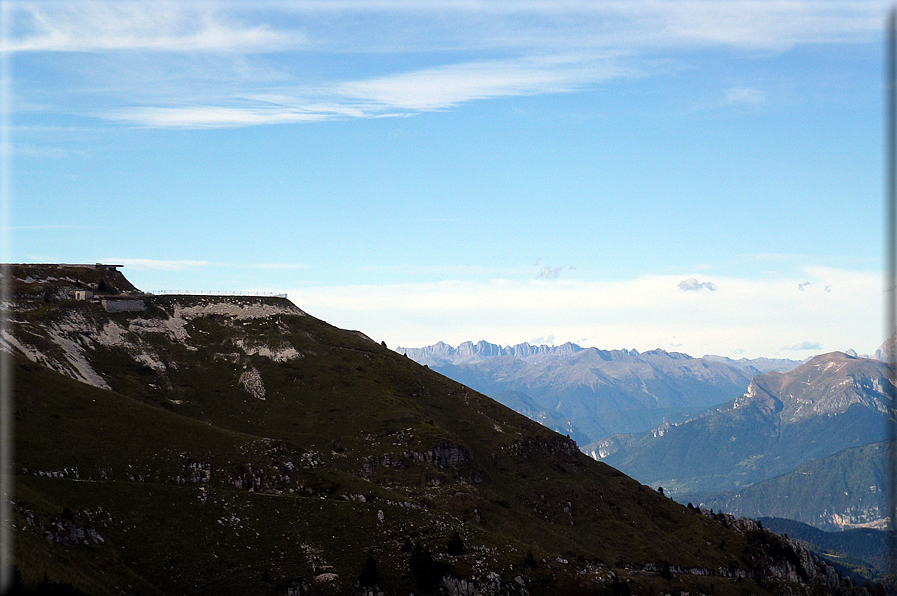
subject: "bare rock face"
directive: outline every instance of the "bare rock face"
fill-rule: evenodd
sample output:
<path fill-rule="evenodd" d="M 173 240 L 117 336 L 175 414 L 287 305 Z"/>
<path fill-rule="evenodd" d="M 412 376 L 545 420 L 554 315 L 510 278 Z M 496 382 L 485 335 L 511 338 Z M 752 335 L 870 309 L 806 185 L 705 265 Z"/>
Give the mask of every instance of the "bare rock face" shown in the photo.
<path fill-rule="evenodd" d="M 253 397 L 264 401 L 266 392 L 265 387 L 259 372 L 255 367 L 243 372 L 240 377 L 239 382 Z"/>

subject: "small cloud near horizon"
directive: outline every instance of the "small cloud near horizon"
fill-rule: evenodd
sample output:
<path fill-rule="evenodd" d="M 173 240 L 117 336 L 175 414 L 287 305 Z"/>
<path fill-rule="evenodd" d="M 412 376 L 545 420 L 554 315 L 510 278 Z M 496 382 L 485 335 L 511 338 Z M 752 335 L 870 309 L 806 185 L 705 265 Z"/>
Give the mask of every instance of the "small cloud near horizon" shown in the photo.
<path fill-rule="evenodd" d="M 541 271 L 537 276 L 536 279 L 558 279 L 560 271 L 565 267 L 558 267 L 554 268 L 546 266 Z"/>
<path fill-rule="evenodd" d="M 555 339 L 555 335 L 550 335 L 546 336 L 532 339 L 528 342 L 532 345 L 554 345 Z"/>
<path fill-rule="evenodd" d="M 717 291 L 717 286 L 711 282 L 707 281 L 703 282 L 699 282 L 694 278 L 689 278 L 676 285 L 681 291 L 699 291 L 703 289 L 707 289 L 711 291 Z"/>
<path fill-rule="evenodd" d="M 781 347 L 781 350 L 797 351 L 806 350 L 815 350 L 817 351 L 822 349 L 821 343 L 817 342 L 813 342 L 806 341 Z"/>

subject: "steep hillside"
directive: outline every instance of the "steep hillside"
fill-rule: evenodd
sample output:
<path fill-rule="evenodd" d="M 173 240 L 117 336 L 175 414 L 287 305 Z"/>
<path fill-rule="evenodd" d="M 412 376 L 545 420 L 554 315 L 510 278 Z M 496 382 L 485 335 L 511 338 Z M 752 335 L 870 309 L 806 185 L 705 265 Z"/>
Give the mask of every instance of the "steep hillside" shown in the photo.
<path fill-rule="evenodd" d="M 24 582 L 67 584 L 90 594 L 369 594 L 446 593 L 531 594 L 663 592 L 683 591 L 708 594 L 821 593 L 845 585 L 830 568 L 813 560 L 805 549 L 744 522 L 738 524 L 701 515 L 579 452 L 574 443 L 468 388 L 383 347 L 359 333 L 337 329 L 303 312 L 285 299 L 267 298 L 130 295 L 127 305 L 67 299 L 57 275 L 49 294 L 14 305 L 12 333 L 3 339 L 15 362 L 16 563 Z M 19 269 L 16 277 L 35 276 Z"/>
<path fill-rule="evenodd" d="M 645 431 L 665 421 L 679 422 L 740 395 L 759 371 L 706 358 L 700 359 L 683 354 L 656 350 L 640 353 L 634 350 L 602 350 L 582 347 L 569 343 L 554 347 L 523 344 L 505 347 L 482 341 L 475 344 L 467 341 L 456 349 L 443 343 L 418 349 L 400 348 L 396 350 L 441 373 L 491 396 L 499 397 L 509 390 L 523 395 L 539 407 L 529 416 L 540 421 L 560 417 L 563 422 L 552 426 L 555 430 L 573 432 L 584 443 L 590 443 L 614 434 Z"/>
<path fill-rule="evenodd" d="M 611 437 L 591 449 L 594 456 L 651 485 L 661 485 L 675 493 L 731 490 L 783 474 L 804 463 L 831 455 L 846 448 L 882 441 L 885 429 L 887 365 L 877 361 L 852 357 L 839 352 L 818 356 L 786 374 L 771 372 L 754 379 L 743 396 L 714 412 L 678 425 L 666 425 L 648 433 Z"/>

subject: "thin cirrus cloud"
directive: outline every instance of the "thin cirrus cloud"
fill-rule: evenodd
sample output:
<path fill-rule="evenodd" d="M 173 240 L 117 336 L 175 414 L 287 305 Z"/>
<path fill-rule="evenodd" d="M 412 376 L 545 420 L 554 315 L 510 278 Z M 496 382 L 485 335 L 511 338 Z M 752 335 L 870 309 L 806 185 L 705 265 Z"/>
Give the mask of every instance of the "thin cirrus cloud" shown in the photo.
<path fill-rule="evenodd" d="M 75 1 L 69 2 L 48 2 L 18 3 L 11 8 L 14 26 L 3 48 L 9 52 L 93 52 L 116 51 L 210 52 L 249 53 L 299 47 L 308 43 L 307 37 L 298 30 L 278 30 L 267 24 L 246 24 L 216 8 L 212 4 L 191 2 L 173 3 Z"/>
<path fill-rule="evenodd" d="M 478 61 L 436 67 L 362 81 L 341 83 L 334 90 L 335 94 L 389 109 L 420 111 L 443 109 L 474 100 L 494 98 L 503 96 L 569 92 L 588 84 L 632 74 L 636 71 L 615 64 L 608 58 L 601 57 L 585 59 L 581 56 L 555 56 L 506 60 Z"/>
<path fill-rule="evenodd" d="M 725 91 L 725 103 L 731 105 L 757 106 L 766 102 L 766 92 L 760 89 L 748 87 L 734 87 Z"/>
<path fill-rule="evenodd" d="M 651 61 L 652 52 L 670 49 L 721 46 L 778 51 L 803 43 L 867 41 L 880 33 L 883 4 L 872 2 L 733 2 L 696 0 L 665 2 L 430 1 L 170 2 L 106 1 L 16 3 L 11 9 L 13 20 L 4 51 L 33 54 L 52 52 L 78 55 L 90 93 L 107 93 L 107 97 L 86 113 L 132 125 L 165 128 L 241 127 L 363 117 L 392 116 L 452 108 L 467 102 L 503 97 L 571 92 L 618 78 L 649 76 L 668 67 Z M 307 65 L 323 54 L 383 56 L 380 76 L 335 76 L 325 70 L 294 70 L 284 59 Z M 756 105 L 766 102 L 764 90 L 737 86 L 724 92 L 729 104 Z M 489 50 L 488 59 L 457 61 L 459 51 Z M 161 60 L 175 60 L 170 68 L 158 67 L 151 76 L 140 77 L 138 71 Z M 252 97 L 267 93 L 280 97 L 272 102 Z M 191 72 L 189 86 L 177 77 L 177 73 Z M 415 60 L 391 62 L 400 55 L 415 56 Z M 125 72 L 130 76 L 128 85 L 117 85 Z M 121 63 L 121 73 L 109 66 Z M 413 63 L 413 69 L 395 65 Z"/>
<path fill-rule="evenodd" d="M 780 49 L 801 43 L 859 40 L 880 30 L 885 3 L 865 2 L 772 1 L 758 2 L 703 0 L 660 2 L 604 1 L 531 1 L 467 0 L 240 2 L 155 2 L 137 1 L 109 2 L 72 0 L 68 2 L 24 2 L 14 5 L 15 28 L 6 49 L 13 51 L 65 51 L 140 50 L 194 52 L 199 51 L 277 51 L 307 45 L 345 51 L 379 51 L 400 46 L 415 49 L 468 49 L 476 47 L 549 47 L 636 48 L 719 45 Z M 301 29 L 280 23 L 326 23 L 328 34 L 312 38 Z"/>
<path fill-rule="evenodd" d="M 471 101 L 498 97 L 568 92 L 609 79 L 632 75 L 633 69 L 615 65 L 609 57 L 594 57 L 585 62 L 568 56 L 557 56 L 507 60 L 479 61 L 435 67 L 364 80 L 343 82 L 306 89 L 294 90 L 295 95 L 284 94 L 240 100 L 240 106 L 215 106 L 159 107 L 147 106 L 114 110 L 107 118 L 141 126 L 182 128 L 227 127 L 306 122 L 351 117 L 376 117 L 446 109 Z M 317 100 L 306 99 L 313 95 L 320 96 Z"/>
<path fill-rule="evenodd" d="M 106 118 L 146 127 L 173 128 L 217 128 L 249 126 L 267 124 L 285 124 L 326 120 L 339 116 L 342 111 L 336 110 L 324 110 L 316 112 L 311 110 L 269 105 L 247 108 L 211 106 L 167 107 L 143 107 L 115 110 L 106 114 Z"/>

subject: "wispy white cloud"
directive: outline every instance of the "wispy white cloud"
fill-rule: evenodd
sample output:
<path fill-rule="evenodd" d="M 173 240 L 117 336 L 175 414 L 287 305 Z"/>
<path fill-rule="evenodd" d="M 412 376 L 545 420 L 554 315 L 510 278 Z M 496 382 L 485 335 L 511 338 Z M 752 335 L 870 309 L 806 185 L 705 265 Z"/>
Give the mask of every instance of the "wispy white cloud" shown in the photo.
<path fill-rule="evenodd" d="M 210 265 L 209 261 L 193 260 L 170 260 L 115 258 L 106 258 L 100 262 L 118 264 L 138 269 L 176 271 L 186 270 Z"/>
<path fill-rule="evenodd" d="M 73 0 L 69 2 L 36 2 L 16 3 L 11 12 L 14 25 L 3 49 L 12 52 L 88 52 L 121 51 L 210 52 L 242 53 L 290 49 L 307 44 L 307 37 L 298 30 L 280 30 L 266 23 L 248 24 L 211 3 L 187 2 L 159 2 L 131 1 L 117 2 Z"/>
<path fill-rule="evenodd" d="M 612 78 L 626 76 L 631 70 L 615 64 L 608 58 L 597 58 L 585 61 L 564 56 L 470 62 L 423 69 L 364 80 L 339 82 L 315 87 L 284 89 L 277 94 L 255 95 L 225 100 L 231 105 L 144 106 L 115 109 L 105 116 L 110 119 L 151 127 L 194 128 L 228 127 L 309 122 L 339 118 L 392 116 L 451 108 L 465 102 L 498 97 L 568 92 Z"/>
<path fill-rule="evenodd" d="M 393 116 L 448 109 L 468 102 L 502 97 L 571 92 L 622 77 L 647 76 L 665 67 L 652 65 L 650 55 L 659 50 L 713 46 L 724 46 L 776 51 L 804 43 L 869 41 L 879 35 L 884 4 L 877 2 L 818 2 L 803 0 L 753 2 L 708 0 L 656 1 L 435 1 L 164 2 L 72 0 L 68 2 L 35 2 L 14 4 L 12 34 L 3 49 L 23 54 L 64 53 L 80 56 L 85 87 L 106 95 L 99 107 L 83 112 L 139 126 L 170 128 L 234 127 L 309 122 L 341 118 Z M 307 71 L 308 57 L 324 53 L 383 57 L 378 77 L 338 76 L 324 68 Z M 724 96 L 729 104 L 758 105 L 767 99 L 764 90 L 747 86 L 728 89 Z M 488 59 L 458 60 L 458 53 L 487 50 Z M 297 69 L 275 58 L 285 56 L 304 67 Z M 415 56 L 414 60 L 390 62 L 397 55 Z M 22 89 L 22 100 L 29 101 L 27 89 Z"/>
<path fill-rule="evenodd" d="M 765 103 L 766 99 L 766 92 L 760 89 L 748 87 L 736 87 L 725 90 L 725 103 L 731 105 L 741 105 L 756 106 Z"/>
<path fill-rule="evenodd" d="M 0 152 L 9 155 L 15 155 L 33 158 L 58 159 L 74 156 L 82 157 L 86 155 L 85 151 L 49 145 L 42 146 L 31 143 L 7 143 L 0 142 Z"/>
<path fill-rule="evenodd" d="M 276 51 L 310 44 L 330 49 L 344 43 L 348 52 L 390 48 L 441 49 L 445 43 L 456 49 L 490 46 L 527 46 L 634 47 L 722 45 L 779 49 L 802 43 L 860 41 L 878 35 L 887 3 L 874 1 L 822 2 L 811 0 L 771 0 L 755 2 L 716 0 L 650 1 L 611 0 L 602 2 L 580 1 L 487 0 L 333 1 L 174 2 L 71 0 L 67 2 L 17 2 L 10 51 L 67 51 L 142 50 L 191 52 L 202 51 Z M 327 37 L 308 35 L 295 23 L 329 23 Z M 356 35 L 362 28 L 368 35 Z"/>
<path fill-rule="evenodd" d="M 586 59 L 582 56 L 542 56 L 521 59 L 468 62 L 424 69 L 369 80 L 341 83 L 334 90 L 335 94 L 375 104 L 386 109 L 401 109 L 417 111 L 444 109 L 464 102 L 505 96 L 568 92 L 580 88 L 584 85 L 630 74 L 631 70 L 615 64 L 607 58 Z"/>
<path fill-rule="evenodd" d="M 332 110 L 319 112 L 281 107 L 254 107 L 246 108 L 211 106 L 195 106 L 191 107 L 148 107 L 126 108 L 115 110 L 105 115 L 108 119 L 121 121 L 141 126 L 167 128 L 218 128 L 273 124 L 286 124 L 327 120 L 339 115 Z"/>

